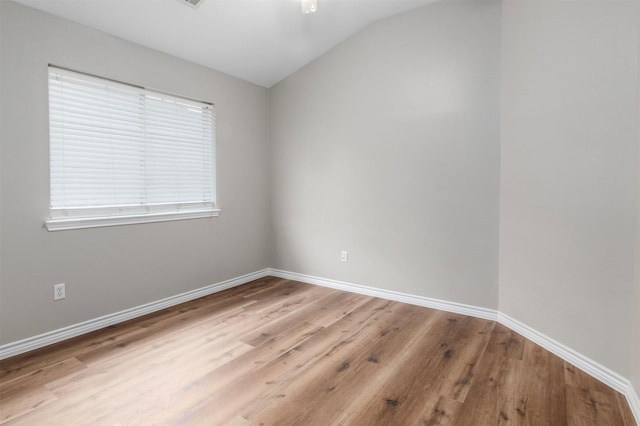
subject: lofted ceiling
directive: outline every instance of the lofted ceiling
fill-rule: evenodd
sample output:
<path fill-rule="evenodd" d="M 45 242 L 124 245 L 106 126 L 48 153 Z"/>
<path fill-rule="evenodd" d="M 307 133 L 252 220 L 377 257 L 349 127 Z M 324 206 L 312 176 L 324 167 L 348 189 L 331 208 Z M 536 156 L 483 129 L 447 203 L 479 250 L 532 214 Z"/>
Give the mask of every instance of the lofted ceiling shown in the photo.
<path fill-rule="evenodd" d="M 195 10 L 179 0 L 14 0 L 20 3 L 94 28 L 113 35 L 231 75 L 265 87 L 270 87 L 374 21 L 431 3 L 437 0 L 318 0 L 318 12 L 306 15 L 301 13 L 300 0 L 203 0 Z"/>

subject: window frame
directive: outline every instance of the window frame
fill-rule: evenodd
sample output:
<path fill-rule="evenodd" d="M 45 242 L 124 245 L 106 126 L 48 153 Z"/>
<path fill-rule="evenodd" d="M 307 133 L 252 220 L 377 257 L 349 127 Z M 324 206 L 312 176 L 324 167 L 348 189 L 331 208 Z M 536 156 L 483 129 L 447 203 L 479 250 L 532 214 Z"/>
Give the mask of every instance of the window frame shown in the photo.
<path fill-rule="evenodd" d="M 50 64 L 47 68 L 47 96 L 49 132 L 49 216 L 45 221 L 45 226 L 48 231 L 53 231 L 158 222 L 213 217 L 219 216 L 221 210 L 217 207 L 216 186 L 216 144 L 215 113 L 214 104 L 164 92 L 72 70 Z M 52 164 L 53 159 L 51 98 L 50 75 L 58 72 L 62 75 L 69 75 L 89 81 L 98 81 L 102 84 L 118 87 L 137 92 L 141 96 L 158 96 L 169 100 L 195 103 L 211 111 L 211 174 L 210 201 L 177 201 L 154 203 L 126 204 L 87 206 L 53 207 Z M 145 119 L 148 117 L 145 109 Z M 145 199 L 147 193 L 145 188 Z M 147 168 L 146 163 L 143 169 Z"/>

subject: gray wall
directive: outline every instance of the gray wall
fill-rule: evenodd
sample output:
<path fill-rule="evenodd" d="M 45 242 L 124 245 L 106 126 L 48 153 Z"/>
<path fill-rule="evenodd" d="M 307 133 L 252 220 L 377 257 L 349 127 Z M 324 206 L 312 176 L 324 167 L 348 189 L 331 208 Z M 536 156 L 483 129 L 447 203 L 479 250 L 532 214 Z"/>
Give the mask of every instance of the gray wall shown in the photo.
<path fill-rule="evenodd" d="M 637 2 L 530 1 L 526 2 L 503 2 L 503 36 L 500 226 L 500 310 L 619 373 L 628 376 L 631 332 L 633 289 L 634 204 L 637 132 Z"/>
<path fill-rule="evenodd" d="M 2 319 L 2 302 L 3 298 L 2 291 L 2 243 L 2 225 L 1 227 L 2 219 L 2 156 L 2 145 L 3 135 L 2 112 L 2 82 L 3 56 L 2 52 L 3 40 L 2 24 L 3 14 L 3 9 L 0 4 L 0 322 Z M 1 338 L 2 334 L 0 324 L 0 345 L 2 341 Z M 0 0 L 1 4 L 2 0 Z"/>
<path fill-rule="evenodd" d="M 375 23 L 272 88 L 271 95 L 272 265 L 276 268 L 381 288 L 497 309 L 497 267 L 499 139 L 499 79 L 500 9 L 498 2 L 447 2 L 439 3 Z M 340 250 L 349 250 L 349 263 L 340 263 Z"/>
<path fill-rule="evenodd" d="M 629 378 L 636 392 L 640 395 L 640 85 L 636 88 L 638 95 L 637 113 L 638 133 L 636 143 L 636 200 L 635 223 L 635 242 L 634 265 L 634 271 L 635 293 L 631 296 L 634 302 L 633 309 L 634 316 L 632 326 L 632 344 L 630 354 L 630 373 Z M 640 28 L 640 8 L 639 6 L 636 14 L 637 18 L 638 28 Z M 640 29 L 637 34 L 638 40 L 638 54 L 640 58 Z M 637 75 L 639 83 L 640 81 L 640 64 L 638 64 Z"/>
<path fill-rule="evenodd" d="M 0 1 L 2 10 L 1 149 L 1 262 L 0 343 L 6 343 L 184 292 L 268 267 L 268 189 L 267 185 L 268 117 L 268 90 L 8 1 Z M 217 118 L 217 166 L 218 200 L 223 213 L 217 218 L 55 232 L 47 232 L 42 225 L 48 214 L 49 189 L 48 158 L 47 63 L 181 95 L 215 102 Z M 67 298 L 62 301 L 52 301 L 52 285 L 60 282 L 67 284 Z"/>

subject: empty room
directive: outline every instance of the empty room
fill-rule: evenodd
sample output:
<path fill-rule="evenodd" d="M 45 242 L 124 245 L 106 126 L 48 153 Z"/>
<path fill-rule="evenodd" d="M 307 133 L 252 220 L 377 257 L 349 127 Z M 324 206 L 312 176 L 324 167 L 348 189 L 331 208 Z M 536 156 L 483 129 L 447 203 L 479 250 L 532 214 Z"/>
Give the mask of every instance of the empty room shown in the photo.
<path fill-rule="evenodd" d="M 0 425 L 577 425 L 640 425 L 640 0 L 0 0 Z"/>

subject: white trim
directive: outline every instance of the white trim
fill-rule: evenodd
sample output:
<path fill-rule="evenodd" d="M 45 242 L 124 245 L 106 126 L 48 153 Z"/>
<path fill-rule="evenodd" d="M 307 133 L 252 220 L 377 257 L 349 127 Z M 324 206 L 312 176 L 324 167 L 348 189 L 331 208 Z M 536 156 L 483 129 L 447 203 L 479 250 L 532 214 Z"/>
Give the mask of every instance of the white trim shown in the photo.
<path fill-rule="evenodd" d="M 360 285 L 303 274 L 268 268 L 174 296 L 49 332 L 36 336 L 0 346 L 0 360 L 115 324 L 217 292 L 269 276 L 273 276 L 375 297 L 471 316 L 498 322 L 553 353 L 557 356 L 589 374 L 626 396 L 628 403 L 637 423 L 640 425 L 640 397 L 628 380 L 617 373 L 511 317 L 495 310 L 458 303 Z"/>
<path fill-rule="evenodd" d="M 617 373 L 589 358 L 538 331 L 515 319 L 506 314 L 499 312 L 498 319 L 500 323 L 549 351 L 611 387 L 612 388 L 624 394 L 627 390 L 630 384 L 628 380 Z"/>
<path fill-rule="evenodd" d="M 268 276 L 269 269 L 262 270 L 241 276 L 160 300 L 142 305 L 66 327 L 0 346 L 0 360 L 36 349 L 96 330 L 160 310 L 172 306 L 227 289 L 234 287 Z"/>
<path fill-rule="evenodd" d="M 628 385 L 627 391 L 625 395 L 628 403 L 632 412 L 633 413 L 637 424 L 640 425 L 640 393 L 636 392 L 632 384 L 630 382 Z"/>
<path fill-rule="evenodd" d="M 269 274 L 280 278 L 289 279 L 375 297 L 471 316 L 498 322 L 549 351 L 606 384 L 615 390 L 625 395 L 636 421 L 640 426 L 640 398 L 630 382 L 624 377 L 591 359 L 505 314 L 496 310 L 462 304 L 365 286 L 276 269 L 270 269 Z"/>
<path fill-rule="evenodd" d="M 498 314 L 495 310 L 463 304 L 454 302 L 446 301 L 387 290 L 318 277 L 292 272 L 275 269 L 269 269 L 270 275 L 285 279 L 289 279 L 322 286 L 346 291 L 410 304 L 485 319 L 493 321 L 497 320 Z"/>
<path fill-rule="evenodd" d="M 67 219 L 50 219 L 44 222 L 48 231 L 55 231 L 90 228 L 120 225 L 124 225 L 144 223 L 158 222 L 200 218 L 215 217 L 219 216 L 220 209 L 213 209 L 213 210 L 194 212 L 182 212 L 160 213 L 135 215 L 100 217 L 90 217 Z"/>

